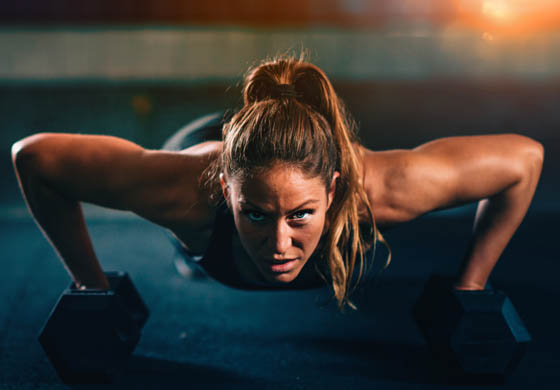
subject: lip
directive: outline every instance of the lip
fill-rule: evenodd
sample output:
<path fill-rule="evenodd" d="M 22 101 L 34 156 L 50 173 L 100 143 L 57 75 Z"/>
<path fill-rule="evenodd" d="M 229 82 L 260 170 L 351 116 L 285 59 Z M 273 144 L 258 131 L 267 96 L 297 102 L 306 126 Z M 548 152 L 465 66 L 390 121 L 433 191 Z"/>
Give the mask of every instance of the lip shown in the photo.
<path fill-rule="evenodd" d="M 266 260 L 266 265 L 269 270 L 275 273 L 282 273 L 291 271 L 296 265 L 297 262 L 299 258 L 295 258 L 293 259 L 288 259 L 280 261 L 278 260 Z"/>
<path fill-rule="evenodd" d="M 266 261 L 270 263 L 277 264 L 285 263 L 287 262 L 296 260 L 298 258 L 288 258 L 286 259 L 265 259 Z"/>

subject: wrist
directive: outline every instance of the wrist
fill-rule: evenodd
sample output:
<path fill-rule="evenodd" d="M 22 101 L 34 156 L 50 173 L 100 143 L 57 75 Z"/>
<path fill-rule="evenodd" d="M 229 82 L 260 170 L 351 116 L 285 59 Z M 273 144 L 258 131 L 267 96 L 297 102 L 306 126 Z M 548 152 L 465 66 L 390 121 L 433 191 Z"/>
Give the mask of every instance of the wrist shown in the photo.
<path fill-rule="evenodd" d="M 83 283 L 85 282 L 76 282 L 74 283 L 75 287 L 75 289 L 80 290 L 109 290 L 112 288 L 111 287 L 107 279 L 106 279 L 99 282 Z"/>
<path fill-rule="evenodd" d="M 477 284 L 471 283 L 472 284 L 455 283 L 453 287 L 455 290 L 472 291 L 480 290 L 484 290 L 484 286 L 481 286 Z"/>

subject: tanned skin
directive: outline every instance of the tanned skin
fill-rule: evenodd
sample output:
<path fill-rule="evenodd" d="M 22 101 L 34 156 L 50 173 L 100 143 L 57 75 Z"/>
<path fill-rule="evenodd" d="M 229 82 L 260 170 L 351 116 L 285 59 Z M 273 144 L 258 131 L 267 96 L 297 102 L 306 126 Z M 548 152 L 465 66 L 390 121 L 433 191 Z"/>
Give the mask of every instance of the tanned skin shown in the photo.
<path fill-rule="evenodd" d="M 108 289 L 109 285 L 94 251 L 81 208 L 81 201 L 116 209 L 127 210 L 168 229 L 187 247 L 194 252 L 204 252 L 209 241 L 216 211 L 208 204 L 209 194 L 199 183 L 202 172 L 221 152 L 221 141 L 206 142 L 178 152 L 145 149 L 127 140 L 110 136 L 51 133 L 40 133 L 24 138 L 12 146 L 12 158 L 22 192 L 32 215 L 78 286 L 90 288 Z M 455 288 L 470 290 L 482 289 L 496 263 L 527 212 L 539 180 L 544 156 L 544 147 L 533 139 L 517 134 L 490 135 L 440 138 L 411 149 L 375 151 L 359 146 L 364 176 L 364 186 L 373 209 L 378 227 L 383 231 L 435 210 L 441 210 L 472 202 L 478 202 L 471 241 L 462 261 L 461 272 Z M 276 172 L 262 190 L 276 200 L 268 203 L 270 215 L 286 217 L 284 211 L 301 199 L 293 196 L 285 202 L 280 193 L 275 193 L 290 175 Z M 287 237 L 275 233 L 278 238 L 270 238 L 270 248 L 283 247 Z M 226 177 L 221 184 L 226 196 L 228 186 L 238 186 L 242 192 L 243 184 Z M 327 190 L 320 201 L 325 212 L 330 203 Z M 239 245 L 240 258 L 249 258 L 245 246 Z M 314 235 L 322 229 L 313 228 Z M 283 183 L 275 183 L 274 176 Z"/>

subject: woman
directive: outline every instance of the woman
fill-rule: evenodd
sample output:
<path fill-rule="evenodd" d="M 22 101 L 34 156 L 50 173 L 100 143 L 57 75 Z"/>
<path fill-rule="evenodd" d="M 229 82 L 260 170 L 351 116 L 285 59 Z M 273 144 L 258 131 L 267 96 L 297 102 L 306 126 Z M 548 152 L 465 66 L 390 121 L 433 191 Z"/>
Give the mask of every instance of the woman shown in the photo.
<path fill-rule="evenodd" d="M 246 288 L 307 288 L 328 282 L 340 307 L 351 304 L 349 294 L 367 265 L 377 241 L 385 242 L 380 231 L 431 212 L 479 200 L 472 239 L 455 285 L 457 289 L 482 290 L 495 264 L 525 215 L 539 180 L 544 152 L 541 144 L 524 136 L 512 134 L 442 138 L 408 150 L 372 151 L 359 144 L 354 133 L 355 128 L 327 77 L 319 68 L 300 59 L 280 58 L 261 64 L 247 73 L 243 87 L 244 107 L 223 124 L 222 134 L 204 135 L 208 139 L 182 150 L 181 145 L 194 131 L 186 130 L 169 141 L 164 150 L 148 150 L 123 139 L 105 136 L 45 133 L 33 135 L 13 144 L 12 155 L 19 182 L 30 211 L 64 263 L 79 288 L 108 289 L 109 285 L 93 250 L 80 205 L 82 201 L 116 209 L 129 210 L 169 230 L 188 254 L 200 254 L 209 273 L 231 285 Z M 198 129 L 211 129 L 203 124 Z"/>

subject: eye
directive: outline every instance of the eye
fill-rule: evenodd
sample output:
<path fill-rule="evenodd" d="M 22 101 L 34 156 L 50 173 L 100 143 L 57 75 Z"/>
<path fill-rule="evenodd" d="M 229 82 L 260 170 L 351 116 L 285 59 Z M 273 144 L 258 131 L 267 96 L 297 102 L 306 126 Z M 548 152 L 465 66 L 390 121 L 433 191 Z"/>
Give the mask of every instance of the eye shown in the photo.
<path fill-rule="evenodd" d="M 312 213 L 313 215 L 313 210 L 302 210 L 297 212 L 292 215 L 293 219 L 298 220 L 302 220 L 308 218 Z"/>
<path fill-rule="evenodd" d="M 263 220 L 264 220 L 264 215 L 258 212 L 254 211 L 246 211 L 245 214 L 251 221 L 255 222 L 259 222 Z"/>

